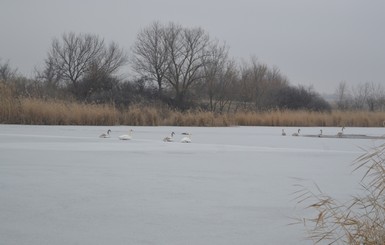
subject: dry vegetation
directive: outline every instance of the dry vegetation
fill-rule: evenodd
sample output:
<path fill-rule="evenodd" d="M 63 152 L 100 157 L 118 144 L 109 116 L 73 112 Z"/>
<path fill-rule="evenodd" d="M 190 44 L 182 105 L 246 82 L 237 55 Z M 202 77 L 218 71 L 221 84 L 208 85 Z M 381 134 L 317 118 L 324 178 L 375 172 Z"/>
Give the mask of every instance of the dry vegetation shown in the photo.
<path fill-rule="evenodd" d="M 124 109 L 117 109 L 114 105 L 100 104 L 87 104 L 68 101 L 46 100 L 27 98 L 18 99 L 12 96 L 11 92 L 4 87 L 1 88 L 0 107 L 0 123 L 19 124 L 67 125 L 115 125 L 170 126 L 230 126 L 235 125 L 246 126 L 343 126 L 382 127 L 385 120 L 385 112 L 351 111 L 316 112 L 304 111 L 284 111 L 278 110 L 262 112 L 247 112 L 239 111 L 235 113 L 225 114 L 221 114 L 199 110 L 182 112 L 158 105 L 150 106 L 134 105 Z"/>
<path fill-rule="evenodd" d="M 385 144 L 369 151 L 357 159 L 355 163 L 356 170 L 365 168 L 365 173 L 362 180 L 361 185 L 363 189 L 363 194 L 359 196 L 354 196 L 350 201 L 343 203 L 325 194 L 317 187 L 317 192 L 315 193 L 301 186 L 298 192 L 297 191 L 299 204 L 310 203 L 306 206 L 315 212 L 314 217 L 306 218 L 299 218 L 297 223 L 304 224 L 308 230 L 309 234 L 308 238 L 315 244 L 322 244 L 381 245 L 385 244 L 385 160 L 384 156 L 385 152 Z"/>

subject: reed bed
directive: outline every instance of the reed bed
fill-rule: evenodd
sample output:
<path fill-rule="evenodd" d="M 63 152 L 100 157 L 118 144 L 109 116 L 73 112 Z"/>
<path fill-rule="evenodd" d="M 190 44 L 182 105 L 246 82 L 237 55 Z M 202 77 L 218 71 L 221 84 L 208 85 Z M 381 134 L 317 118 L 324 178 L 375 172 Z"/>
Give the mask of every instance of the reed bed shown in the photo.
<path fill-rule="evenodd" d="M 28 124 L 51 125 L 113 125 L 118 123 L 119 113 L 113 106 L 106 105 L 83 104 L 74 102 L 52 101 L 46 101 L 35 99 L 21 99 L 20 104 L 19 115 L 16 122 L 9 122 L 12 123 Z"/>
<path fill-rule="evenodd" d="M 385 112 L 354 111 L 340 111 L 336 110 L 331 112 L 316 112 L 300 110 L 301 111 L 279 110 L 263 112 L 239 112 L 233 115 L 232 123 L 236 125 L 251 126 L 309 126 L 340 127 L 344 126 L 357 127 L 383 127 L 385 119 Z"/>
<path fill-rule="evenodd" d="M 385 120 L 385 112 L 351 111 L 341 111 L 323 112 L 276 110 L 262 112 L 248 111 L 241 111 L 234 113 L 226 113 L 222 114 L 206 111 L 198 110 L 194 110 L 182 112 L 159 105 L 150 106 L 138 105 L 133 105 L 127 108 L 119 109 L 113 105 L 105 104 L 88 104 L 76 102 L 37 99 L 29 98 L 16 98 L 9 96 L 3 91 L 0 101 L 0 123 L 21 124 L 62 125 L 122 125 L 145 126 L 206 126 L 204 127 L 225 126 L 318 126 L 329 127 L 336 126 L 340 127 L 344 126 L 355 127 L 383 127 Z"/>

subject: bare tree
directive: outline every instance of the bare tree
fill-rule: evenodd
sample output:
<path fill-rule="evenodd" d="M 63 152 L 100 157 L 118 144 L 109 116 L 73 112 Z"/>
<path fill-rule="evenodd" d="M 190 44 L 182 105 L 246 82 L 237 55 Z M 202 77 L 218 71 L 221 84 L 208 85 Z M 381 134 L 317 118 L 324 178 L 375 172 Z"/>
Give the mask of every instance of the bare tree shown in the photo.
<path fill-rule="evenodd" d="M 349 101 L 348 103 L 349 97 L 349 92 L 347 87 L 347 83 L 345 81 L 341 81 L 338 86 L 335 92 L 335 93 L 337 97 L 337 108 L 341 110 L 345 110 L 349 108 Z"/>
<path fill-rule="evenodd" d="M 42 70 L 37 69 L 39 68 L 35 68 L 35 80 L 40 81 L 44 86 L 48 88 L 49 91 L 57 89 L 60 85 L 61 78 L 61 74 L 56 71 L 54 67 L 54 65 L 51 59 L 46 59 L 45 62 L 45 68 Z"/>
<path fill-rule="evenodd" d="M 169 56 L 165 40 L 165 27 L 158 22 L 154 22 L 153 24 L 139 32 L 135 44 L 132 49 L 133 54 L 132 62 L 132 66 L 135 71 L 142 77 L 154 79 L 158 85 L 158 91 L 161 96 L 164 81 L 164 77 L 166 72 L 168 68 L 169 60 Z"/>
<path fill-rule="evenodd" d="M 236 87 L 238 82 L 238 71 L 234 61 L 228 61 L 225 65 L 224 70 L 220 73 L 217 85 L 216 86 L 215 100 L 214 109 L 216 109 L 218 105 L 219 112 L 223 112 L 227 105 L 227 112 L 229 112 L 231 108 L 231 104 L 236 97 L 238 91 Z"/>
<path fill-rule="evenodd" d="M 224 45 L 219 47 L 218 43 L 213 43 L 209 49 L 208 54 L 205 59 L 203 68 L 204 72 L 204 76 L 203 80 L 204 86 L 206 89 L 209 100 L 209 106 L 211 111 L 215 111 L 215 104 L 214 97 L 223 97 L 226 86 L 229 79 L 226 79 L 225 75 L 226 71 L 226 65 L 228 65 L 228 48 Z M 223 96 L 215 96 L 220 94 Z"/>
<path fill-rule="evenodd" d="M 383 100 L 385 96 L 384 90 L 381 84 L 376 84 L 372 82 L 370 83 L 366 83 L 366 86 L 368 86 L 369 94 L 369 95 L 366 100 L 366 102 L 368 106 L 370 111 L 374 111 L 382 108 L 383 104 L 382 104 L 384 100 Z"/>
<path fill-rule="evenodd" d="M 61 79 L 65 80 L 70 82 L 76 91 L 79 87 L 79 82 L 83 79 L 85 75 L 95 71 L 99 74 L 112 75 L 127 62 L 127 57 L 123 50 L 119 48 L 117 44 L 111 43 L 107 48 L 103 40 L 96 35 L 86 34 L 76 34 L 71 32 L 63 34 L 62 40 L 54 39 L 46 61 L 46 69 L 53 69 L 56 74 L 60 75 Z"/>
<path fill-rule="evenodd" d="M 122 48 L 120 48 L 118 44 L 114 42 L 112 42 L 107 46 L 109 47 L 104 47 L 102 51 L 97 58 L 93 60 L 92 64 L 93 68 L 97 70 L 98 72 L 108 76 L 110 76 L 117 73 L 119 69 L 127 63 L 128 59 L 128 58 L 125 52 Z"/>
<path fill-rule="evenodd" d="M 261 80 L 257 84 L 257 96 L 256 105 L 257 109 L 263 110 L 270 109 L 278 107 L 276 102 L 277 100 L 276 96 L 278 91 L 281 89 L 289 86 L 288 80 L 283 76 L 278 68 L 274 66 L 272 69 L 268 68 Z"/>
<path fill-rule="evenodd" d="M 15 78 L 17 75 L 17 69 L 12 68 L 9 62 L 10 61 L 4 62 L 6 63 L 1 63 L 1 58 L 0 60 L 0 80 L 6 82 L 11 79 Z"/>
<path fill-rule="evenodd" d="M 252 103 L 255 99 L 255 93 L 256 89 L 255 87 L 255 83 L 253 83 L 253 75 L 248 63 L 245 61 L 243 61 L 240 67 L 240 77 L 238 86 L 239 88 L 239 97 L 238 99 L 242 104 L 243 109 L 251 109 Z"/>
<path fill-rule="evenodd" d="M 256 59 L 254 60 L 253 58 L 252 63 L 251 71 L 252 73 L 252 79 L 251 81 L 253 84 L 255 96 L 254 94 L 254 102 L 257 109 L 261 109 L 263 106 L 264 98 L 269 85 L 267 80 L 267 76 L 269 69 L 266 64 L 261 64 L 257 63 Z"/>
<path fill-rule="evenodd" d="M 374 111 L 375 103 L 375 94 L 376 92 L 375 85 L 367 82 L 367 83 L 357 85 L 357 86 L 352 89 L 353 93 L 354 102 L 353 105 L 355 109 L 367 109 L 371 111 Z"/>
<path fill-rule="evenodd" d="M 208 34 L 201 28 L 183 28 L 180 26 L 172 23 L 167 27 L 166 38 L 166 43 L 169 54 L 169 64 L 165 78 L 174 90 L 175 94 L 175 100 L 178 106 L 184 107 L 185 97 L 190 87 L 203 78 L 205 74 L 202 70 L 204 65 L 205 58 L 209 55 L 207 49 L 209 47 L 210 41 Z"/>
<path fill-rule="evenodd" d="M 345 109 L 366 110 L 373 111 L 380 110 L 384 110 L 385 106 L 385 92 L 384 87 L 380 84 L 376 84 L 372 82 L 368 82 L 356 85 L 351 87 L 351 95 L 349 92 L 347 86 L 345 82 L 341 82 L 339 86 L 336 90 L 337 100 L 337 107 L 340 109 Z"/>
<path fill-rule="evenodd" d="M 104 46 L 104 41 L 97 36 L 93 35 L 87 35 L 83 34 L 77 35 L 71 32 L 63 34 L 62 38 L 62 42 L 55 38 L 52 43 L 52 47 L 48 55 L 48 60 L 46 63 L 51 63 L 57 74 L 61 74 L 62 78 L 69 80 L 76 89 L 79 81 L 89 69 L 90 63 L 98 57 L 102 51 Z"/>
<path fill-rule="evenodd" d="M 281 75 L 280 71 L 277 67 L 269 68 L 267 65 L 259 63 L 255 57 L 252 57 L 250 63 L 244 62 L 241 68 L 241 79 L 240 83 L 241 97 L 240 99 L 243 103 L 245 109 L 250 109 L 253 107 L 258 110 L 268 109 L 277 105 L 275 96 L 280 89 L 288 86 L 288 82 L 286 78 Z"/>
<path fill-rule="evenodd" d="M 172 22 L 167 25 L 162 25 L 158 22 L 154 22 L 152 25 L 144 29 L 138 34 L 136 43 L 132 49 L 133 53 L 133 60 L 132 58 L 133 69 L 141 76 L 156 81 L 160 94 L 163 88 L 171 89 L 174 96 L 174 104 L 182 108 L 186 106 L 186 96 L 191 94 L 193 87 L 203 81 L 206 76 L 214 75 L 209 73 L 215 73 L 215 66 L 219 67 L 220 59 L 224 60 L 227 55 L 227 47 L 221 47 L 216 43 L 210 41 L 209 35 L 202 28 L 185 28 Z"/>
<path fill-rule="evenodd" d="M 353 101 L 352 104 L 352 108 L 355 109 L 359 109 L 357 110 L 364 109 L 365 107 L 366 102 L 365 104 L 366 99 L 368 96 L 369 92 L 368 87 L 366 87 L 361 84 L 351 88 Z"/>

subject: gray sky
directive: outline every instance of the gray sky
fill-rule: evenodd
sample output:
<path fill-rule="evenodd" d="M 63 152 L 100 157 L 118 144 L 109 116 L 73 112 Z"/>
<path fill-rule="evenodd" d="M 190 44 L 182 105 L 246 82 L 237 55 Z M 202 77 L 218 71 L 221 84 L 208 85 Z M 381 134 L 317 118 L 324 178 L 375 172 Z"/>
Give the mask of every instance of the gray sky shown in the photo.
<path fill-rule="evenodd" d="M 251 56 L 257 57 L 259 61 L 271 67 L 277 66 L 293 85 L 313 86 L 317 92 L 333 92 L 339 82 L 344 81 L 353 86 L 364 82 L 385 83 L 385 1 L 379 0 L 241 0 L 234 1 L 214 0 L 107 0 L 0 0 L 0 57 L 3 62 L 9 60 L 10 64 L 27 77 L 32 75 L 34 68 L 42 65 L 53 38 L 60 38 L 64 32 L 88 33 L 97 34 L 108 42 L 113 40 L 128 51 L 133 44 L 140 29 L 148 26 L 154 21 L 165 23 L 172 21 L 186 27 L 201 27 L 209 33 L 211 37 L 226 42 L 230 49 L 230 55 L 239 60 L 249 60 Z"/>

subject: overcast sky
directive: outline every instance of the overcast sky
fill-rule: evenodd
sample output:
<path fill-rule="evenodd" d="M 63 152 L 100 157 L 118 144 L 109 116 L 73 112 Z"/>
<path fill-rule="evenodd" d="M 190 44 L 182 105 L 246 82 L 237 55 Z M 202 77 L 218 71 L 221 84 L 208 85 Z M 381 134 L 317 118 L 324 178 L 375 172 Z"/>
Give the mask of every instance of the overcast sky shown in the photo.
<path fill-rule="evenodd" d="M 226 42 L 230 49 L 230 55 L 239 60 L 243 59 L 248 60 L 253 56 L 270 67 L 277 66 L 293 85 L 313 86 L 317 92 L 333 92 L 339 82 L 346 81 L 351 87 L 363 82 L 385 83 L 385 1 L 379 0 L 240 0 L 233 1 L 219 0 L 99 0 L 0 0 L 0 57 L 2 62 L 9 61 L 12 67 L 27 76 L 32 76 L 34 68 L 42 65 L 49 49 L 53 38 L 60 38 L 64 32 L 88 33 L 97 34 L 108 42 L 113 40 L 128 51 L 133 44 L 140 29 L 149 26 L 154 20 L 164 23 L 173 22 L 186 27 L 201 27 L 209 33 L 211 38 Z"/>

